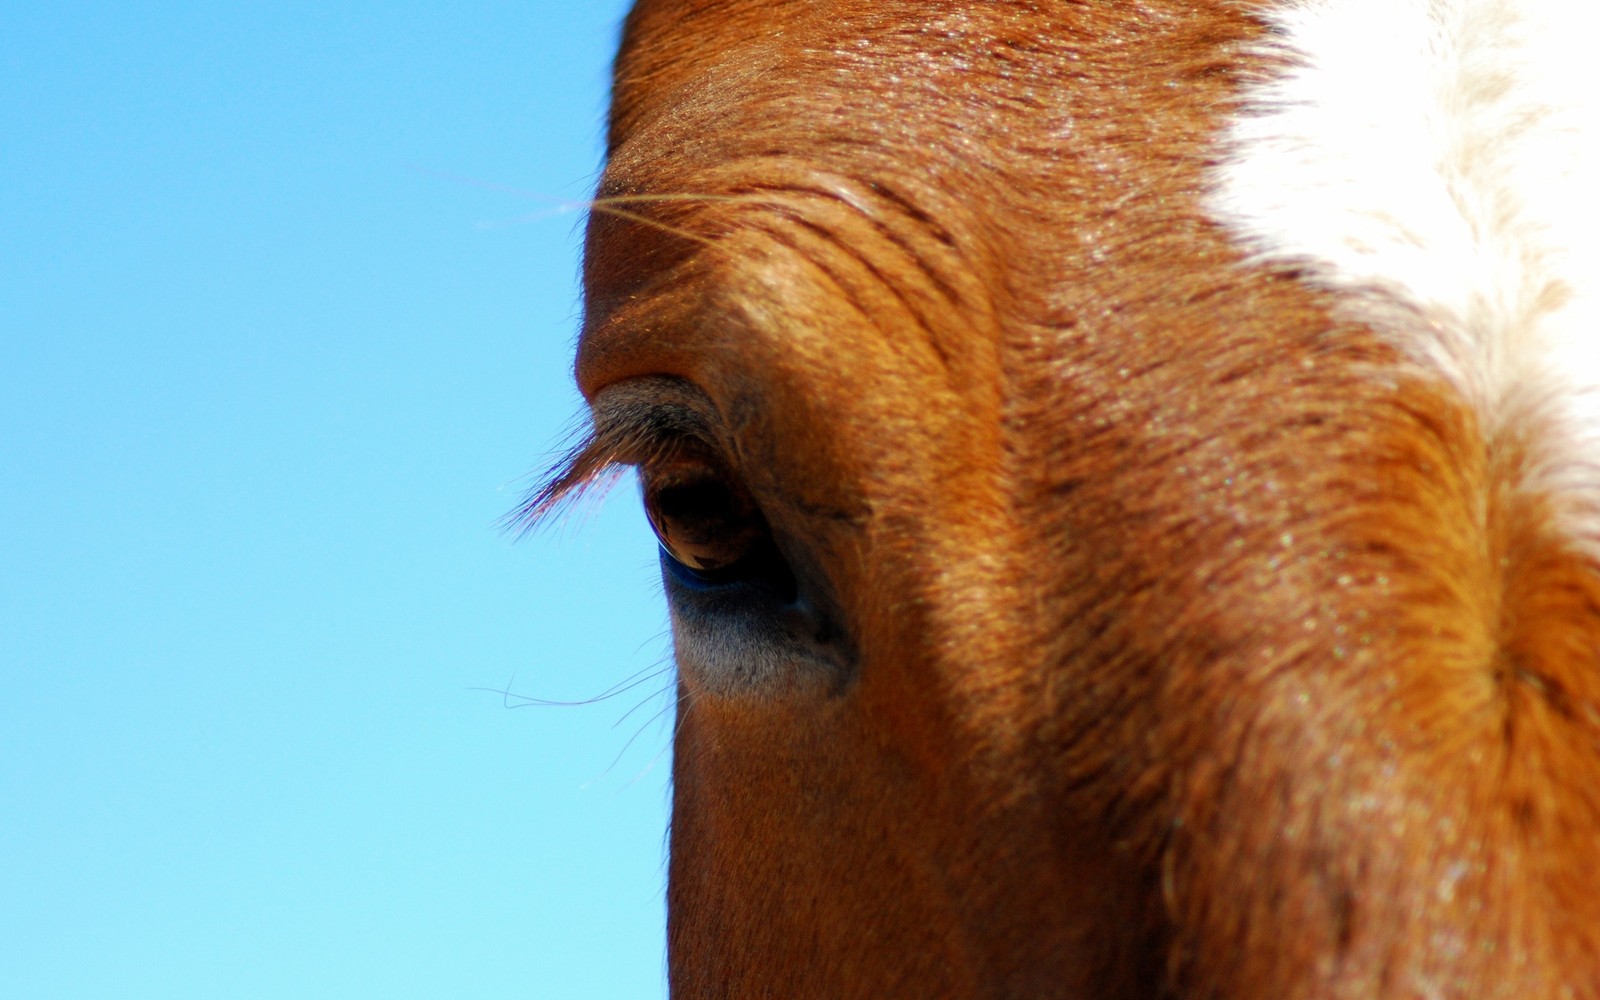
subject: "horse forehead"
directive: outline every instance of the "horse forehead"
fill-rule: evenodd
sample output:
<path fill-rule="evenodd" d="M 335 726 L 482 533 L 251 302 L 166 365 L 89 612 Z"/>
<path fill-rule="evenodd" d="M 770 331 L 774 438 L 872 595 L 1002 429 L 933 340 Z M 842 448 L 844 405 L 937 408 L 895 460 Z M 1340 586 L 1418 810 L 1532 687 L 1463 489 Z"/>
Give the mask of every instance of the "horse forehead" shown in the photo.
<path fill-rule="evenodd" d="M 625 376 L 588 370 L 623 353 L 672 354 L 671 373 L 688 376 L 688 358 L 787 356 L 820 337 L 810 371 L 824 374 L 841 355 L 930 350 L 965 383 L 993 368 L 995 294 L 1038 231 L 998 223 L 1009 212 L 1006 155 L 997 143 L 976 140 L 959 115 L 941 112 L 960 105 L 953 94 L 888 88 L 880 100 L 848 83 L 849 57 L 796 53 L 786 82 L 773 73 L 711 66 L 679 74 L 677 86 L 654 91 L 625 116 L 633 126 L 618 129 L 589 231 L 586 270 L 588 307 L 579 376 L 586 385 Z"/>
<path fill-rule="evenodd" d="M 1114 70 L 1095 79 L 1094 51 L 1123 47 L 1137 18 L 1127 12 L 1097 8 L 1026 12 L 1010 4 L 882 3 L 703 4 L 647 0 L 632 13 L 617 69 L 608 164 L 600 189 L 601 206 L 624 209 L 591 222 L 588 276 L 589 314 L 579 372 L 586 387 L 615 377 L 599 359 L 664 350 L 686 357 L 701 348 L 730 346 L 693 313 L 766 315 L 791 340 L 808 332 L 794 307 L 812 305 L 825 313 L 855 292 L 834 267 L 813 266 L 812 282 L 793 280 L 829 252 L 850 268 L 863 264 L 899 294 L 903 323 L 879 309 L 867 325 L 891 340 L 922 339 L 953 365 L 954 381 L 971 388 L 992 373 L 1002 325 L 1048 327 L 1068 271 L 1061 256 L 1082 251 L 1106 230 L 1080 222 L 1127 208 L 1134 197 L 1156 205 L 1167 194 L 1151 190 L 1139 142 L 1106 141 L 1107 103 L 1138 107 Z M 1184 55 L 1162 31 L 1141 29 L 1152 91 L 1188 70 Z M 1168 86 L 1183 106 L 1181 135 L 1190 137 L 1215 126 L 1202 92 Z M 835 353 L 856 347 L 822 314 Z M 749 356 L 761 343 L 746 340 L 740 353 Z"/>
<path fill-rule="evenodd" d="M 637 137 L 651 154 L 670 143 L 691 156 L 741 142 L 767 150 L 776 142 L 802 140 L 817 148 L 843 147 L 890 162 L 897 158 L 958 160 L 964 155 L 983 155 L 1003 138 L 1050 127 L 1061 108 L 1039 98 L 1038 87 L 1061 82 L 1097 35 L 1115 36 L 1105 11 L 1019 13 L 1010 3 L 976 5 L 928 0 L 916 3 L 845 0 L 822 2 L 698 4 L 674 0 L 644 0 L 632 12 L 616 68 L 611 115 L 610 151 L 613 162 L 630 163 L 628 140 Z M 960 149 L 944 148 L 936 158 L 924 144 L 939 133 L 959 135 Z"/>

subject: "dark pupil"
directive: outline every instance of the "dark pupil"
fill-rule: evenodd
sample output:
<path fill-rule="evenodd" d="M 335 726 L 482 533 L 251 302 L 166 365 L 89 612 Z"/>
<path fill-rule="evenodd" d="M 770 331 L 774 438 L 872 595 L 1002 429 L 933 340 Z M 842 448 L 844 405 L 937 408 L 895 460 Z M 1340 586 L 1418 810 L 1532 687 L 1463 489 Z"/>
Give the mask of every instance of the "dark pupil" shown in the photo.
<path fill-rule="evenodd" d="M 701 481 L 665 487 L 656 493 L 656 506 L 660 517 L 670 522 L 675 538 L 684 541 L 705 541 L 719 528 L 725 526 L 730 519 L 736 516 L 729 491 L 719 482 L 712 480 Z"/>
<path fill-rule="evenodd" d="M 647 506 L 650 518 L 662 544 L 675 559 L 694 569 L 713 570 L 731 566 L 749 552 L 763 530 L 755 513 L 739 502 L 723 482 L 713 477 L 664 485 L 650 492 Z"/>

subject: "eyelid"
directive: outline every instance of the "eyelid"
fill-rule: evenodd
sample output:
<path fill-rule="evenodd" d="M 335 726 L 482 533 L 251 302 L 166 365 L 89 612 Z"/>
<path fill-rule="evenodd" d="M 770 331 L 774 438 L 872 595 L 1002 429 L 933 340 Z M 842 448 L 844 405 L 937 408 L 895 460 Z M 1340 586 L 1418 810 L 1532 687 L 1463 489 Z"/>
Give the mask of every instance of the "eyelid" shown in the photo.
<path fill-rule="evenodd" d="M 702 391 L 683 379 L 669 376 L 647 376 L 616 383 L 597 392 L 591 402 L 592 429 L 541 477 L 538 484 L 504 522 L 513 529 L 528 530 L 593 487 L 613 480 L 618 466 L 641 466 L 679 456 L 714 463 L 719 452 L 715 407 Z"/>
<path fill-rule="evenodd" d="M 709 452 L 715 449 L 719 437 L 714 431 L 716 409 L 702 391 L 684 380 L 661 375 L 630 380 L 606 388 L 596 395 L 590 407 L 594 426 L 592 443 L 610 454 L 610 462 L 638 466 L 667 457 L 671 453 L 698 445 Z"/>

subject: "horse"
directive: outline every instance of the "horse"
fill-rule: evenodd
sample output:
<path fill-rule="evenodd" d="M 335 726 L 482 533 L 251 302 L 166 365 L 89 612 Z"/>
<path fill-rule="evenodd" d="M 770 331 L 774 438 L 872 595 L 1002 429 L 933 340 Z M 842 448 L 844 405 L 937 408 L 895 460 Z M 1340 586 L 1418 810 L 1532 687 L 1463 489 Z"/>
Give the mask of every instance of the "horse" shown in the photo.
<path fill-rule="evenodd" d="M 639 0 L 622 29 L 602 177 L 587 228 L 578 378 L 591 431 L 526 504 L 532 519 L 631 466 L 658 539 L 678 672 L 668 888 L 668 973 L 673 996 L 688 998 L 1600 998 L 1600 448 L 1594 57 L 1575 5 L 1528 0 Z"/>

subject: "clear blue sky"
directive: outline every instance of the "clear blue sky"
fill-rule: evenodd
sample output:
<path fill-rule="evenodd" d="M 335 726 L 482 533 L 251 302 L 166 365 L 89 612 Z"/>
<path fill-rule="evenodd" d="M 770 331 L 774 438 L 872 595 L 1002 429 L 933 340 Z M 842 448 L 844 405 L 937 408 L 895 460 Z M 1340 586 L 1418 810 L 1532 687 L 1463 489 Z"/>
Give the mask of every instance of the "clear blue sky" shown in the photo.
<path fill-rule="evenodd" d="M 6 4 L 0 15 L 0 820 L 0 996 L 10 998 L 661 997 L 664 847 L 670 726 L 665 675 L 593 707 L 508 709 L 482 686 L 556 699 L 581 699 L 662 662 L 667 649 L 652 543 L 628 487 L 595 514 L 517 544 L 495 527 L 579 408 L 570 380 L 580 216 L 559 205 L 586 196 L 599 161 L 606 73 L 623 3 L 526 1 L 500 4 Z"/>

